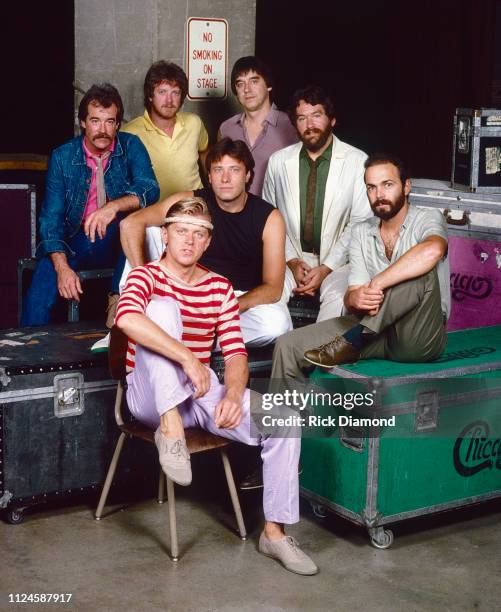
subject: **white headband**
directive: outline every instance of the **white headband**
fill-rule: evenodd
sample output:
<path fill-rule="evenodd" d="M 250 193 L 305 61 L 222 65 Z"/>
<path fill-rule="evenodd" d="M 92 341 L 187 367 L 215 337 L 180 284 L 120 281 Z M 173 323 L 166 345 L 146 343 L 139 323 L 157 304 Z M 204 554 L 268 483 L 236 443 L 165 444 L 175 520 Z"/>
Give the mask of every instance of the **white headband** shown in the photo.
<path fill-rule="evenodd" d="M 174 216 L 165 218 L 164 221 L 165 224 L 174 223 L 185 223 L 200 226 L 205 228 L 209 230 L 213 230 L 213 224 L 209 221 L 197 218 L 190 215 L 184 215 L 182 216 Z"/>

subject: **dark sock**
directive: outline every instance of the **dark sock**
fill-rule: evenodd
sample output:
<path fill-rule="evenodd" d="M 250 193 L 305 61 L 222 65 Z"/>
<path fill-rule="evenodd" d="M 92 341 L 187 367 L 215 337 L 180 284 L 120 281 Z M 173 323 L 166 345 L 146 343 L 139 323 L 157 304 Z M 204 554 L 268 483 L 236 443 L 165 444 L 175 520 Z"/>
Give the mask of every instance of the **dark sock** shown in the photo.
<path fill-rule="evenodd" d="M 372 334 L 363 333 L 367 330 L 363 325 L 357 324 L 346 332 L 343 336 L 352 346 L 359 350 L 360 350 L 373 338 Z"/>

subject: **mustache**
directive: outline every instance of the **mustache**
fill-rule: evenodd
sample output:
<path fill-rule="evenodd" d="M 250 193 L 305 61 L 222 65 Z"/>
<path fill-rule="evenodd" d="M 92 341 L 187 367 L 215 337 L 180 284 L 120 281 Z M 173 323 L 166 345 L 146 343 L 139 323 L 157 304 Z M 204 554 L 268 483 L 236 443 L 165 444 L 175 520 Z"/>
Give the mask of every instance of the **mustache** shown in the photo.
<path fill-rule="evenodd" d="M 98 139 L 104 139 L 111 140 L 110 136 L 108 134 L 104 133 L 99 133 L 93 138 Z"/>
<path fill-rule="evenodd" d="M 392 204 L 392 202 L 388 200 L 383 198 L 380 198 L 376 200 L 374 204 L 375 206 L 380 205 L 387 205 L 391 206 Z"/>
<path fill-rule="evenodd" d="M 322 132 L 323 131 L 317 128 L 309 128 L 303 133 L 306 135 L 317 134 L 321 134 Z"/>

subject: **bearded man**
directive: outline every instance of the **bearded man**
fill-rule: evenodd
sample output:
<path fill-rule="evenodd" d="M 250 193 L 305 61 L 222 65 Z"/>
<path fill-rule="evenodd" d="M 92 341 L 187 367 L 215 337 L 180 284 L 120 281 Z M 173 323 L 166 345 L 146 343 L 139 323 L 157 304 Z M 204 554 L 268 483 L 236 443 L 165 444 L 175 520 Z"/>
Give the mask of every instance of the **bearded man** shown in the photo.
<path fill-rule="evenodd" d="M 333 135 L 332 130 L 336 122 L 332 100 L 319 86 L 310 86 L 295 92 L 289 116 L 296 129 L 301 142 L 278 151 L 269 158 L 262 197 L 280 210 L 286 221 L 286 253 L 287 267 L 282 300 L 287 302 L 292 295 L 315 295 L 318 291 L 320 299 L 318 322 L 341 315 L 347 285 L 348 269 L 346 265 L 352 225 L 371 217 L 363 178 L 366 153 L 341 141 Z"/>
<path fill-rule="evenodd" d="M 327 367 L 372 358 L 406 362 L 426 362 L 438 358 L 446 345 L 446 323 L 450 310 L 450 293 L 446 222 L 440 211 L 433 209 L 419 209 L 409 204 L 410 182 L 401 160 L 389 155 L 370 156 L 365 163 L 365 181 L 369 202 L 375 216 L 353 228 L 349 252 L 350 268 L 348 289 L 344 297 L 344 305 L 351 314 L 299 329 L 279 338 L 274 353 L 272 379 L 301 379 L 311 364 Z"/>

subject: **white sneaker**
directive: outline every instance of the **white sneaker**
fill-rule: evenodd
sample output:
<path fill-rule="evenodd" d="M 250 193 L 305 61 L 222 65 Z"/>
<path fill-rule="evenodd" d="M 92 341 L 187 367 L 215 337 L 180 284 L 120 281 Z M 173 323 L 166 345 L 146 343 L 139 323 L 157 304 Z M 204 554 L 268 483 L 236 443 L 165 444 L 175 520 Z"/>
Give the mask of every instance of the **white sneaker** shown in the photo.
<path fill-rule="evenodd" d="M 91 348 L 91 352 L 107 352 L 109 348 L 110 339 L 110 335 L 108 332 L 108 334 L 94 343 Z"/>

